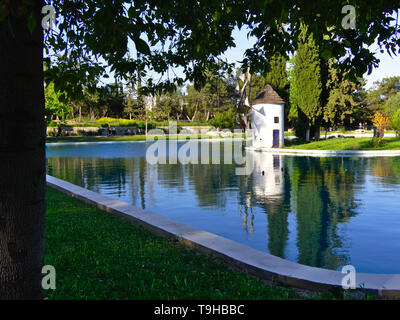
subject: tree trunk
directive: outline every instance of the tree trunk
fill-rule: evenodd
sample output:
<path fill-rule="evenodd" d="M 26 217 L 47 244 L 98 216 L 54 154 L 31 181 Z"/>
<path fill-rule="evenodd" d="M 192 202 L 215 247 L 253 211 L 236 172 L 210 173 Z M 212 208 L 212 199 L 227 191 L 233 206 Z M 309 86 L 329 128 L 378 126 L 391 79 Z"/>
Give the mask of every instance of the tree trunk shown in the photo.
<path fill-rule="evenodd" d="M 206 116 L 206 122 L 209 121 L 210 115 L 210 111 L 207 111 Z"/>
<path fill-rule="evenodd" d="M 189 121 L 194 122 L 195 121 L 198 111 L 199 106 L 199 102 L 198 104 L 197 102 L 194 114 L 191 120 Z"/>
<path fill-rule="evenodd" d="M 95 119 L 94 109 L 91 107 L 90 108 L 90 117 L 91 121 L 94 121 Z"/>
<path fill-rule="evenodd" d="M 6 21 L 0 23 L 0 136 L 0 299 L 42 299 L 41 272 L 44 261 L 45 198 L 46 194 L 45 169 L 45 135 L 43 69 L 43 34 L 40 26 L 43 1 L 35 1 L 33 13 L 37 23 L 36 27 L 31 35 L 27 27 L 27 17 L 10 16 L 12 32 Z M 21 7 L 21 1 L 10 2 L 5 6 Z M 25 125 L 20 125 L 22 118 Z"/>
<path fill-rule="evenodd" d="M 308 127 L 306 130 L 306 139 L 305 137 L 306 141 L 306 142 L 310 142 L 310 130 Z"/>
<path fill-rule="evenodd" d="M 317 124 L 315 130 L 315 140 L 318 141 L 320 140 L 320 131 L 321 129 L 319 124 Z"/>

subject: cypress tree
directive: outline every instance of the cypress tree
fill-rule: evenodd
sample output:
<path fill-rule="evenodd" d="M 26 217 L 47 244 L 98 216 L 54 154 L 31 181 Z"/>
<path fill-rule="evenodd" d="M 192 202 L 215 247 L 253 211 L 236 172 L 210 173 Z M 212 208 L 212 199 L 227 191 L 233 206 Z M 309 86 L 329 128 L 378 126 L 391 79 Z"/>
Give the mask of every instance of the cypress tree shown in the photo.
<path fill-rule="evenodd" d="M 287 73 L 286 68 L 286 58 L 282 55 L 277 53 L 271 57 L 270 64 L 270 72 L 268 72 L 265 79 L 267 83 L 271 85 L 277 92 L 285 102 L 288 102 L 289 91 L 289 85 Z"/>
<path fill-rule="evenodd" d="M 323 113 L 321 99 L 323 91 L 323 88 L 321 72 L 321 60 L 319 54 L 319 48 L 314 39 L 313 33 L 309 32 L 308 27 L 303 24 L 301 30 L 298 40 L 298 46 L 294 61 L 294 65 L 295 85 L 297 89 L 297 104 L 302 113 L 306 116 L 307 122 L 305 125 L 308 130 L 313 126 L 315 127 L 317 133 L 318 133 L 320 121 Z"/>
<path fill-rule="evenodd" d="M 270 70 L 267 74 L 265 78 L 265 83 L 270 84 L 285 102 L 285 123 L 287 127 L 289 122 L 288 120 L 289 110 L 289 84 L 287 72 L 286 67 L 286 58 L 282 55 L 280 53 L 276 53 L 271 57 L 270 62 Z"/>

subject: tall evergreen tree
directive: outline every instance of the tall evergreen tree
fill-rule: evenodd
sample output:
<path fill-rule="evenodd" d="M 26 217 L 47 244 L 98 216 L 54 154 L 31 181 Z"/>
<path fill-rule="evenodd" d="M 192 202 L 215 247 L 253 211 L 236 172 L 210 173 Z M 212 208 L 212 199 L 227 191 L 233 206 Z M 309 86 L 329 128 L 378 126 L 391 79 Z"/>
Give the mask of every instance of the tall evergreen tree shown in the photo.
<path fill-rule="evenodd" d="M 288 124 L 289 112 L 290 109 L 289 104 L 289 88 L 290 88 L 286 66 L 287 60 L 281 53 L 277 53 L 271 57 L 270 62 L 270 72 L 268 72 L 265 79 L 266 83 L 270 84 L 285 102 L 285 124 Z"/>
<path fill-rule="evenodd" d="M 357 110 L 358 103 L 354 98 L 354 93 L 360 88 L 360 84 L 345 78 L 345 74 L 343 74 L 337 69 L 333 68 L 333 61 L 331 61 L 329 71 L 329 78 L 326 86 L 329 93 L 328 101 L 324 109 L 324 120 L 331 125 L 345 125 L 345 120 L 348 123 L 352 123 Z"/>
<path fill-rule="evenodd" d="M 271 85 L 277 92 L 286 103 L 288 102 L 289 94 L 289 84 L 288 77 L 286 69 L 286 59 L 282 54 L 277 53 L 271 57 L 270 62 L 270 70 L 267 74 L 265 78 L 265 82 Z"/>
<path fill-rule="evenodd" d="M 297 101 L 299 109 L 302 111 L 307 118 L 306 128 L 309 130 L 311 126 L 315 126 L 319 133 L 319 126 L 323 112 L 321 100 L 323 89 L 321 74 L 321 65 L 319 53 L 319 48 L 314 39 L 313 33 L 309 32 L 308 27 L 303 24 L 299 35 L 297 52 L 294 59 L 294 65 L 295 83 L 297 90 Z"/>
<path fill-rule="evenodd" d="M 294 71 L 293 70 L 294 60 L 294 56 L 290 61 L 290 66 L 287 73 L 288 74 L 289 86 L 289 106 L 290 104 L 288 115 L 288 120 L 291 125 L 291 127 L 293 127 L 298 117 L 298 109 L 297 94 L 297 90 Z"/>

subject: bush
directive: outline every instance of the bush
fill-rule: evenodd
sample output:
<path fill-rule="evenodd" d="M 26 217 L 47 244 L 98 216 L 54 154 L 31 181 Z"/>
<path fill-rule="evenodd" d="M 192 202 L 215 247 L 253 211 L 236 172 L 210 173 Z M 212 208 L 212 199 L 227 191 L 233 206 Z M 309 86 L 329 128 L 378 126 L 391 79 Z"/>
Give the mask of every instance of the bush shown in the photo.
<path fill-rule="evenodd" d="M 216 113 L 213 119 L 210 120 L 210 124 L 214 126 L 214 127 L 223 128 L 231 128 L 235 127 L 236 121 L 236 117 L 235 113 L 231 110 L 230 110 L 226 112 L 224 112 Z"/>
<path fill-rule="evenodd" d="M 58 123 L 56 121 L 52 120 L 51 119 L 47 125 L 49 127 L 57 127 L 58 125 Z"/>
<path fill-rule="evenodd" d="M 382 143 L 383 145 L 383 141 L 382 137 L 373 137 L 371 141 L 369 143 L 370 147 L 375 148 L 377 148 L 381 146 Z"/>
<path fill-rule="evenodd" d="M 110 126 L 119 127 L 136 126 L 136 120 L 120 119 L 114 118 L 104 117 L 97 120 L 96 119 L 96 124 L 102 127 L 106 127 L 109 123 Z"/>

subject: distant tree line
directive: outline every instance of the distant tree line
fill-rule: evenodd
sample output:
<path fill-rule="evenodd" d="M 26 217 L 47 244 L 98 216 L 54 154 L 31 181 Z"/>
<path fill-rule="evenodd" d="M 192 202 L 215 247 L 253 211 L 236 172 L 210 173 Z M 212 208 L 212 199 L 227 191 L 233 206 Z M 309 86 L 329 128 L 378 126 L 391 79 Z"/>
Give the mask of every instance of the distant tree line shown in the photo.
<path fill-rule="evenodd" d="M 265 74 L 257 73 L 253 74 L 251 80 L 250 101 L 254 99 L 266 84 L 270 84 L 285 101 L 285 119 L 286 129 L 294 128 L 298 137 L 308 140 L 313 138 L 318 139 L 322 128 L 339 127 L 348 129 L 371 124 L 376 113 L 387 115 L 393 128 L 400 132 L 400 76 L 388 78 L 375 82 L 373 87 L 368 91 L 364 88 L 366 79 L 351 77 L 348 71 L 338 67 L 337 61 L 333 58 L 325 58 L 325 48 L 319 45 L 324 36 L 311 31 L 306 25 L 302 25 L 297 42 L 297 50 L 291 59 L 279 53 L 264 59 L 269 68 Z M 193 84 L 177 87 L 173 90 L 149 96 L 141 92 L 142 81 L 140 69 L 136 77 L 131 76 L 123 83 L 117 79 L 114 83 L 103 85 L 96 83 L 84 88 L 79 100 L 70 99 L 65 92 L 54 90 L 54 85 L 50 82 L 45 88 L 47 120 L 73 120 L 77 122 L 90 121 L 105 117 L 141 120 L 164 121 L 173 120 L 189 122 L 209 123 L 215 127 L 232 128 L 240 125 L 238 115 L 242 110 L 237 108 L 239 92 L 235 89 L 241 70 L 231 73 L 222 70 L 208 71 L 204 86 L 197 90 Z"/>

